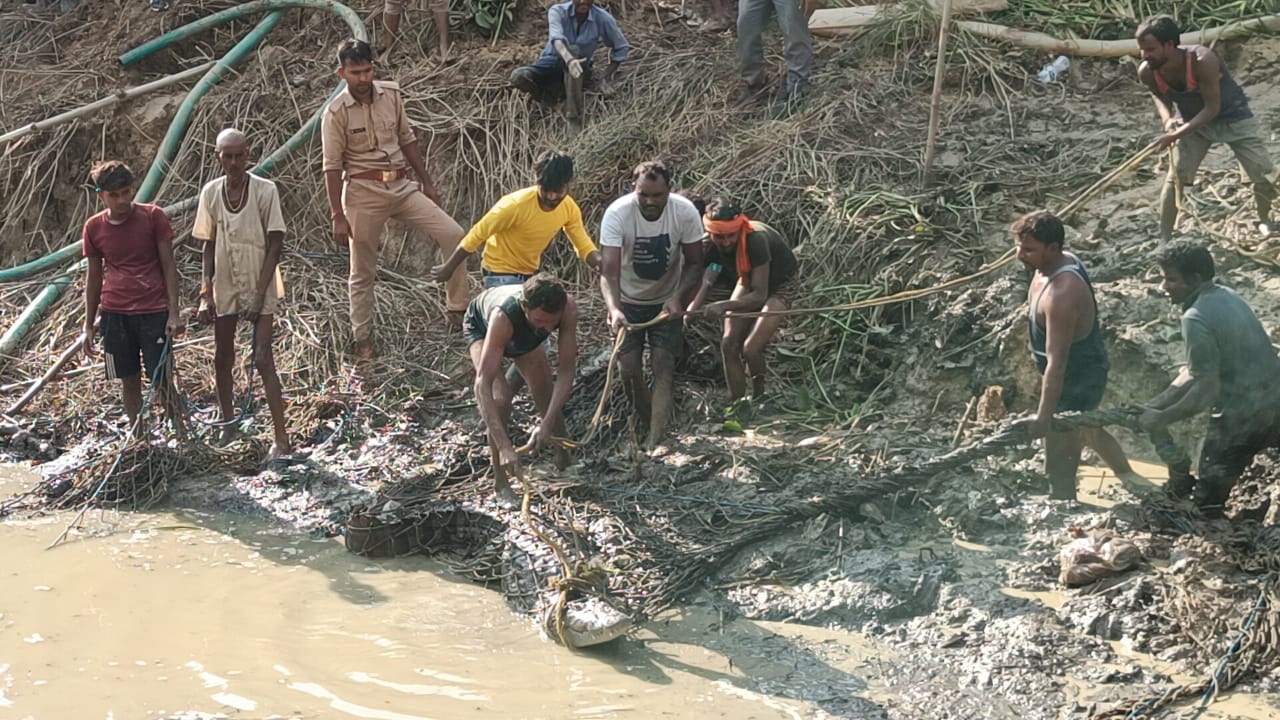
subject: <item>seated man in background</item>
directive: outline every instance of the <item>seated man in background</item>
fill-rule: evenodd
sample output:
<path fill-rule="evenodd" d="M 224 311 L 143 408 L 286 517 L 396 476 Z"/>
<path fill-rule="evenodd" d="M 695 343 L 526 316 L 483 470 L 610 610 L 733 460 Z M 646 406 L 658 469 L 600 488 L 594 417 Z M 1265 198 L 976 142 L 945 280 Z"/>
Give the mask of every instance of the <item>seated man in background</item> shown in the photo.
<path fill-rule="evenodd" d="M 1198 466 L 1199 479 L 1193 478 L 1188 467 L 1170 468 L 1170 480 L 1165 489 L 1177 498 L 1191 495 L 1206 517 L 1219 517 L 1236 481 L 1260 451 L 1280 446 L 1280 361 L 1270 339 L 1254 312 L 1238 294 L 1215 283 L 1214 260 L 1207 249 L 1190 243 L 1168 247 L 1159 257 L 1164 292 L 1182 308 L 1181 324 L 1187 363 L 1168 389 L 1147 403 L 1139 424 L 1147 431 L 1157 429 L 1207 410 L 1211 412 Z"/>
<path fill-rule="evenodd" d="M 507 429 L 514 393 L 502 370 L 502 358 L 511 358 L 530 389 L 540 420 L 530 439 L 530 444 L 535 451 L 564 432 L 562 411 L 571 391 L 575 373 L 577 348 L 576 327 L 578 311 L 575 302 L 558 279 L 540 272 L 519 285 L 506 285 L 487 289 L 471 301 L 464 318 L 464 335 L 476 374 L 475 393 L 478 407 L 488 433 L 496 493 L 503 504 L 514 504 L 515 496 L 509 479 L 519 474 L 518 456 Z M 550 368 L 543 342 L 558 329 L 558 367 L 553 387 Z M 566 459 L 561 452 L 556 460 L 562 465 Z"/>
<path fill-rule="evenodd" d="M 580 126 L 584 120 L 585 88 L 592 76 L 592 57 L 601 41 L 611 49 L 610 62 L 598 83 L 598 90 L 607 97 L 613 93 L 610 81 L 620 65 L 628 58 L 630 47 L 612 15 L 594 4 L 594 0 L 571 0 L 550 6 L 548 10 L 548 42 L 542 54 L 532 65 L 519 67 L 511 74 L 511 85 L 543 102 L 554 102 L 566 98 L 566 114 L 573 123 Z"/>
<path fill-rule="evenodd" d="M 706 206 L 703 222 L 711 242 L 701 287 L 687 309 L 688 314 L 701 313 L 724 319 L 721 347 L 726 384 L 732 401 L 747 395 L 745 364 L 752 383 L 752 397 L 758 401 L 765 396 L 765 350 L 781 323 L 782 315 L 767 315 L 756 318 L 736 318 L 725 314 L 734 311 L 758 311 L 773 312 L 788 309 L 791 305 L 788 297 L 797 268 L 796 258 L 781 233 L 764 223 L 751 220 L 736 207 L 714 197 Z M 732 295 L 727 299 L 705 303 L 711 286 L 726 280 L 733 282 Z"/>

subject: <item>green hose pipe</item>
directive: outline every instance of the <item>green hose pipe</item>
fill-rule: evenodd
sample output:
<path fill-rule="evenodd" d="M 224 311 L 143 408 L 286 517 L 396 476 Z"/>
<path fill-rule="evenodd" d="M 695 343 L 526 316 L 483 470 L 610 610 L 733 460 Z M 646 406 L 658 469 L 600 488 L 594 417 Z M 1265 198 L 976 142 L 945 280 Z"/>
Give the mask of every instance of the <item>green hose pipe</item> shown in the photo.
<path fill-rule="evenodd" d="M 191 35 L 255 12 L 301 7 L 331 10 L 346 22 L 355 38 L 367 41 L 367 30 L 358 15 L 346 6 L 331 0 L 256 0 L 207 17 L 154 39 L 121 56 L 121 62 L 129 65 L 175 42 Z M 53 305 L 75 276 L 82 270 L 83 261 L 79 261 L 67 275 L 56 279 L 46 287 L 20 315 L 13 325 L 0 339 L 0 356 L 7 356 L 18 346 L 25 335 Z M 8 270 L 0 270 L 0 282 L 13 282 L 44 271 L 76 256 L 80 249 L 80 243 L 73 243 L 53 253 Z M 309 141 L 320 123 L 327 100 L 306 123 L 278 149 L 253 168 L 254 174 L 265 175 L 287 154 Z M 164 208 L 165 213 L 172 216 L 189 210 L 197 204 L 197 198 L 193 197 Z M 330 96 L 330 100 L 343 90 L 345 83 L 341 83 Z"/>
<path fill-rule="evenodd" d="M 26 307 L 0 339 L 0 357 L 8 357 L 19 345 L 25 335 L 57 301 L 64 290 L 69 286 L 82 269 L 83 261 L 75 263 L 68 272 L 56 278 L 43 288 L 33 301 Z"/>
<path fill-rule="evenodd" d="M 358 14 L 347 6 L 332 0 L 254 0 L 216 13 L 162 35 L 121 55 L 119 59 L 122 64 L 128 65 L 147 57 L 174 43 L 226 23 L 263 11 L 284 10 L 297 7 L 323 9 L 333 12 L 349 26 L 355 39 L 368 41 L 368 33 Z"/>
<path fill-rule="evenodd" d="M 138 202 L 150 202 L 155 196 L 177 153 L 196 105 L 235 65 L 255 48 L 278 23 L 283 18 L 283 12 L 277 11 L 268 15 L 248 34 L 222 57 L 197 83 L 187 94 L 172 120 L 162 141 L 160 149 L 150 167 L 146 176 L 138 188 L 135 197 Z"/>

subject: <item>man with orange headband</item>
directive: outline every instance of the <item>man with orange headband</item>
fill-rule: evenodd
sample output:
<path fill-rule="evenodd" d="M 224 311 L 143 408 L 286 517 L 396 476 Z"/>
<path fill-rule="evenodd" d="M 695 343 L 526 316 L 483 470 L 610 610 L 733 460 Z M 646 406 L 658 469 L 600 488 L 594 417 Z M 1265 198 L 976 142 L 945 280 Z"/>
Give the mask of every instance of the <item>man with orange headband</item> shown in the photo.
<path fill-rule="evenodd" d="M 750 372 L 753 397 L 758 400 L 765 396 L 765 350 L 781 323 L 781 315 L 766 315 L 755 318 L 736 318 L 725 314 L 735 311 L 750 312 L 787 310 L 791 304 L 788 297 L 797 268 L 797 260 L 782 234 L 764 223 L 751 220 L 737 208 L 717 197 L 707 204 L 703 222 L 711 241 L 702 285 L 687 309 L 688 314 L 700 313 L 724 318 L 721 348 L 726 382 L 732 399 L 743 398 L 747 393 L 745 370 Z M 705 303 L 709 292 L 717 284 L 733 287 L 728 299 Z"/>

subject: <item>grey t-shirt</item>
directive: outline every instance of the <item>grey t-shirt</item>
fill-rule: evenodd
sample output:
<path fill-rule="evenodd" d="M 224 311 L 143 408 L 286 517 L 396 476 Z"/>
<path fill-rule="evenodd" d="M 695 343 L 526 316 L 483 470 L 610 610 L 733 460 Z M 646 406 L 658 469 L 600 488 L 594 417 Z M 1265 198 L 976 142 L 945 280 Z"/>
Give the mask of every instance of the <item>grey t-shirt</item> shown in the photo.
<path fill-rule="evenodd" d="M 700 244 L 703 233 L 701 218 L 695 206 L 685 197 L 672 193 L 659 220 L 649 222 L 642 217 L 635 193 L 631 193 L 616 200 L 606 209 L 601 223 L 600 246 L 621 248 L 622 264 L 620 275 L 621 300 L 638 305 L 664 305 L 678 291 L 683 262 L 683 245 Z"/>
<path fill-rule="evenodd" d="M 1232 290 L 1210 283 L 1200 290 L 1185 309 L 1181 321 L 1186 351 L 1187 369 L 1193 378 L 1206 377 L 1216 373 L 1220 382 L 1220 392 L 1213 409 L 1231 419 L 1242 421 L 1280 399 L 1280 360 L 1259 320 L 1242 298 Z"/>

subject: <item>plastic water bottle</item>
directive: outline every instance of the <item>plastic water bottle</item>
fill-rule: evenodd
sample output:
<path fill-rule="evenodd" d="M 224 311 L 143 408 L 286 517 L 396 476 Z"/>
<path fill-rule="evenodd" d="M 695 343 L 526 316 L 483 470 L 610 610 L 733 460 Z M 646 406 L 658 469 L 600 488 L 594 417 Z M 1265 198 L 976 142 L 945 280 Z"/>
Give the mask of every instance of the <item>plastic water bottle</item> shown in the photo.
<path fill-rule="evenodd" d="M 1058 56 L 1053 62 L 1044 66 L 1038 73 L 1037 78 L 1041 83 L 1049 83 L 1055 81 L 1067 71 L 1070 65 L 1070 61 L 1068 57 L 1064 56 Z"/>

